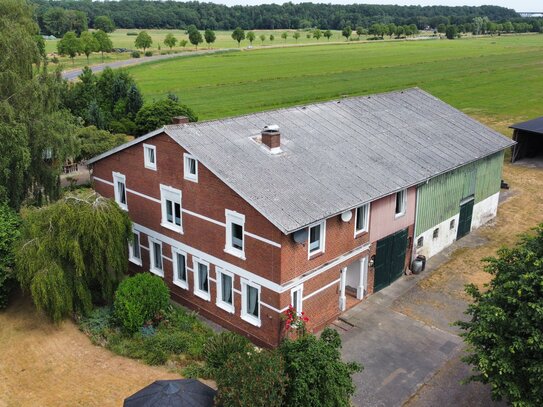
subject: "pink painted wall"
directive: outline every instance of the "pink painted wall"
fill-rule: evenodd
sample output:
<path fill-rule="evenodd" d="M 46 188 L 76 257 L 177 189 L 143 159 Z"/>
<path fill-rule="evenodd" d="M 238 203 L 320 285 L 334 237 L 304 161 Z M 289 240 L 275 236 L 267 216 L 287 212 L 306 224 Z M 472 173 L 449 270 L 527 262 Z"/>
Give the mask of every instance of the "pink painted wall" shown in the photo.
<path fill-rule="evenodd" d="M 370 242 L 374 242 L 393 233 L 408 227 L 414 223 L 415 217 L 416 193 L 416 187 L 408 188 L 407 195 L 407 204 L 406 213 L 395 220 L 395 214 L 396 194 L 389 195 L 371 203 L 370 214 Z"/>

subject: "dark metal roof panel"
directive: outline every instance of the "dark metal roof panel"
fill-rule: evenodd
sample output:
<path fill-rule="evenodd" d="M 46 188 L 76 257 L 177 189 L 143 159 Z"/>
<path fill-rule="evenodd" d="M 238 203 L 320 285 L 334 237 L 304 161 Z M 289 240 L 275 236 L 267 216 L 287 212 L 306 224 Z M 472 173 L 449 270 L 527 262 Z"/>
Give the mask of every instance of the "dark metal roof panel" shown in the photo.
<path fill-rule="evenodd" d="M 540 118 L 533 119 L 528 121 L 515 124 L 511 126 L 510 127 L 510 128 L 527 131 L 535 133 L 543 134 L 543 117 L 538 117 Z"/>

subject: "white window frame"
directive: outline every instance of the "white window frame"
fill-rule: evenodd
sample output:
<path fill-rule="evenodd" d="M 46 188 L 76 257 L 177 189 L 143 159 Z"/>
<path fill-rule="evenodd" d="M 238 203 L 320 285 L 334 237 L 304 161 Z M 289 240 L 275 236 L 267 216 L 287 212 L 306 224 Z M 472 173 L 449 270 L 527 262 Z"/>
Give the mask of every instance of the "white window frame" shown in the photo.
<path fill-rule="evenodd" d="M 308 259 L 318 254 L 323 253 L 325 252 L 326 220 L 322 220 L 324 221 L 318 222 L 308 227 L 308 235 L 307 239 L 308 245 Z M 319 249 L 312 252 L 311 249 L 311 229 L 316 226 L 317 226 L 320 225 L 320 244 Z"/>
<path fill-rule="evenodd" d="M 182 191 L 162 184 L 160 185 L 161 201 L 161 226 L 179 233 L 183 234 L 182 199 Z M 167 216 L 167 200 L 172 201 L 172 213 L 174 222 L 172 223 L 168 221 Z M 180 209 L 180 225 L 175 224 L 175 203 L 179 203 Z"/>
<path fill-rule="evenodd" d="M 184 153 L 184 178 L 187 180 L 198 183 L 198 160 L 193 155 L 186 153 Z M 190 170 L 189 161 L 190 160 L 194 160 L 195 162 L 195 174 L 190 173 L 189 168 Z"/>
<path fill-rule="evenodd" d="M 221 268 L 215 267 L 216 273 L 216 305 L 220 308 L 230 313 L 235 313 L 235 302 L 234 295 L 235 297 L 234 284 L 234 274 Z M 232 304 L 225 302 L 222 297 L 222 275 L 230 277 L 232 281 Z"/>
<path fill-rule="evenodd" d="M 261 325 L 261 308 L 261 289 L 260 285 L 254 283 L 244 279 L 241 280 L 242 290 L 242 302 L 241 319 L 255 326 L 260 327 Z M 248 287 L 251 287 L 257 289 L 258 295 L 258 318 L 251 314 L 250 315 L 247 311 Z"/>
<path fill-rule="evenodd" d="M 149 237 L 149 254 L 150 252 L 149 270 L 150 272 L 161 277 L 164 277 L 164 260 L 162 252 L 163 248 L 162 246 L 162 242 L 155 238 Z M 162 268 L 161 269 L 154 267 L 154 262 L 156 254 L 154 245 L 156 242 L 160 247 L 160 259 Z"/>
<path fill-rule="evenodd" d="M 239 213 L 231 210 L 225 209 L 226 225 L 226 242 L 224 251 L 227 253 L 244 260 L 246 259 L 245 254 L 245 215 Z M 233 228 L 232 225 L 235 224 L 242 226 L 242 248 L 241 250 L 233 246 L 232 235 Z"/>
<path fill-rule="evenodd" d="M 407 207 L 407 189 L 403 189 L 403 190 L 397 192 L 395 196 L 395 218 L 403 217 L 406 213 Z M 402 197 L 401 206 L 401 210 L 400 212 L 396 212 L 396 204 L 398 200 L 398 194 L 403 194 Z"/>
<path fill-rule="evenodd" d="M 303 310 L 303 284 L 300 285 L 292 289 L 291 290 L 290 304 L 295 308 L 298 315 L 300 315 Z M 294 296 L 295 298 L 295 294 L 297 294 L 297 301 L 295 301 Z"/>
<path fill-rule="evenodd" d="M 211 298 L 211 292 L 210 269 L 210 264 L 207 262 L 197 258 L 193 257 L 194 286 L 194 294 L 199 297 L 209 302 Z M 199 266 L 200 264 L 207 267 L 208 292 L 199 289 L 200 282 L 199 275 Z"/>
<path fill-rule="evenodd" d="M 127 195 L 128 195 L 126 183 L 126 176 L 123 174 L 116 172 L 112 172 L 114 191 L 115 202 L 119 205 L 120 208 L 126 211 L 128 211 Z M 124 184 L 125 202 L 124 204 L 121 202 L 119 194 L 120 194 L 120 191 L 118 187 L 118 183 L 120 183 Z"/>
<path fill-rule="evenodd" d="M 142 256 L 141 252 L 142 248 L 141 243 L 141 239 L 140 232 L 135 230 L 134 229 L 132 234 L 137 235 L 139 252 L 139 258 L 134 256 L 134 244 L 133 242 L 129 242 L 128 249 L 129 247 L 129 261 L 137 265 L 141 266 L 142 264 Z"/>
<path fill-rule="evenodd" d="M 369 228 L 370 207 L 370 203 L 366 203 L 368 204 L 362 205 L 360 206 L 355 209 L 354 236 L 356 237 L 364 233 L 368 232 Z M 357 228 L 358 218 L 358 213 L 360 208 L 365 208 L 364 221 L 364 228 L 358 230 Z"/>
<path fill-rule="evenodd" d="M 187 253 L 179 249 L 172 246 L 171 251 L 172 249 L 172 254 L 173 274 L 172 278 L 175 285 L 187 290 L 189 289 L 188 276 L 189 273 L 187 261 Z M 180 280 L 178 277 L 178 263 L 177 258 L 178 254 L 184 256 L 185 269 L 186 277 L 186 281 Z"/>
<path fill-rule="evenodd" d="M 155 171 L 157 170 L 157 161 L 156 146 L 148 144 L 143 144 L 144 152 L 144 167 Z M 150 159 L 149 150 L 153 151 L 154 162 L 151 162 Z"/>

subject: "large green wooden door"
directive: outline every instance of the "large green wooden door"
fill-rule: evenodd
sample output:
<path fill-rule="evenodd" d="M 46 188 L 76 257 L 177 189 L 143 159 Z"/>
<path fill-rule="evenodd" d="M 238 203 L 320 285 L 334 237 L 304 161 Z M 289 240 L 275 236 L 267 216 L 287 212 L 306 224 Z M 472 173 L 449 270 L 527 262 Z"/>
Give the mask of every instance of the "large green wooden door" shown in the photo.
<path fill-rule="evenodd" d="M 374 266 L 375 273 L 374 278 L 374 293 L 389 285 L 403 274 L 404 268 L 407 245 L 407 229 L 405 229 L 378 241 Z"/>
<path fill-rule="evenodd" d="M 473 199 L 460 205 L 460 210 L 457 235 L 457 240 L 461 238 L 470 232 L 471 228 L 472 217 L 474 204 L 474 200 Z"/>

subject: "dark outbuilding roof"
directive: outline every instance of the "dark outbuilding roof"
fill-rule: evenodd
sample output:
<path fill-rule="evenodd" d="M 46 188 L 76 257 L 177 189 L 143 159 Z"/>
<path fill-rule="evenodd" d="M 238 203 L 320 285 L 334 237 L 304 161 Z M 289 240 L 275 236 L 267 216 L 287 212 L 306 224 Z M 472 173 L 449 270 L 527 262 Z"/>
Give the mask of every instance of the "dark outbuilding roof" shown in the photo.
<path fill-rule="evenodd" d="M 515 124 L 510 126 L 510 128 L 527 131 L 535 133 L 543 134 L 543 117 L 538 117 L 540 118 L 533 119 L 528 121 Z"/>
<path fill-rule="evenodd" d="M 461 166 L 493 154 L 511 146 L 514 142 L 427 93 L 417 88 L 402 91 L 352 98 L 270 111 L 206 122 L 167 126 L 162 130 L 190 153 L 284 233 L 288 234 L 313 223 L 422 182 Z M 266 125 L 277 124 L 281 135 L 281 153 L 276 155 L 268 154 L 254 140 Z M 156 131 L 94 158 L 91 163 L 160 133 Z"/>

